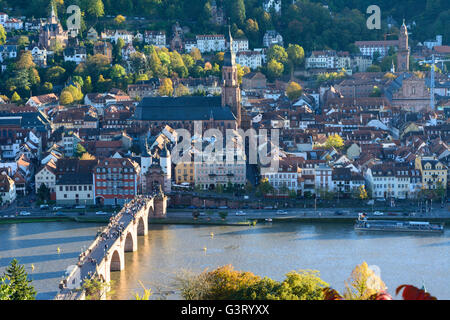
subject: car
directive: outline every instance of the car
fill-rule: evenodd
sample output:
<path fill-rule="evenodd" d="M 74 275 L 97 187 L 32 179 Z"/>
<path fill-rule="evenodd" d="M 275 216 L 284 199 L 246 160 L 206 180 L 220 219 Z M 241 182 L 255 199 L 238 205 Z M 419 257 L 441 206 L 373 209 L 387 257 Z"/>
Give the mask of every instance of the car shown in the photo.
<path fill-rule="evenodd" d="M 64 213 L 60 212 L 56 212 L 55 215 L 58 216 L 64 216 Z"/>
<path fill-rule="evenodd" d="M 283 210 L 279 210 L 275 213 L 278 215 L 286 215 L 289 213 L 287 211 Z"/>
<path fill-rule="evenodd" d="M 52 207 L 54 208 L 51 210 L 56 211 L 63 209 L 63 207 L 58 206 L 54 206 L 56 207 Z"/>
<path fill-rule="evenodd" d="M 265 206 L 264 209 L 273 209 L 273 206 Z"/>
<path fill-rule="evenodd" d="M 107 212 L 102 211 L 98 211 L 97 210 L 96 215 L 107 215 Z"/>
<path fill-rule="evenodd" d="M 237 211 L 236 214 L 236 216 L 243 216 L 247 214 L 243 211 Z"/>
<path fill-rule="evenodd" d="M 9 217 L 15 217 L 15 215 L 9 215 Z"/>
<path fill-rule="evenodd" d="M 407 212 L 403 212 L 402 216 L 403 215 L 404 216 L 408 216 L 411 215 Z"/>
<path fill-rule="evenodd" d="M 75 206 L 75 209 L 84 209 L 87 207 L 84 205 L 79 205 Z"/>
<path fill-rule="evenodd" d="M 379 211 L 376 211 L 372 214 L 376 216 L 380 216 L 384 215 L 384 213 Z"/>
<path fill-rule="evenodd" d="M 49 207 L 47 204 L 42 204 L 44 205 L 40 205 L 40 209 L 42 210 L 46 210 L 50 208 Z"/>
<path fill-rule="evenodd" d="M 344 215 L 344 213 L 345 212 L 341 211 L 337 210 L 339 211 L 335 211 L 334 214 L 337 215 Z"/>
<path fill-rule="evenodd" d="M 7 215 L 3 215 L 4 218 L 7 218 L 9 216 Z"/>
<path fill-rule="evenodd" d="M 205 216 L 205 211 L 204 213 L 203 211 L 198 214 L 201 216 Z"/>
<path fill-rule="evenodd" d="M 31 213 L 26 211 L 21 211 L 19 214 L 19 215 L 23 216 L 27 216 L 32 214 Z"/>
<path fill-rule="evenodd" d="M 226 206 L 220 206 L 219 209 L 228 209 L 228 207 Z"/>

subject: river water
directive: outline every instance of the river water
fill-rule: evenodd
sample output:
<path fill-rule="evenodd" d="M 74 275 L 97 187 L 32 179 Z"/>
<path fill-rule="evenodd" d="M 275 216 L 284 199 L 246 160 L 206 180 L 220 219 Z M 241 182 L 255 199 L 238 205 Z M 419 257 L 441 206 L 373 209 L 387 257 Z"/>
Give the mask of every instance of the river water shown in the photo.
<path fill-rule="evenodd" d="M 450 299 L 449 278 L 450 252 L 450 230 L 441 235 L 406 234 L 398 233 L 355 233 L 352 224 L 322 223 L 282 223 L 278 224 L 261 224 L 254 227 L 168 225 L 151 225 L 148 236 L 138 238 L 138 252 L 126 253 L 125 270 L 112 273 L 111 277 L 114 282 L 112 299 L 134 299 L 134 294 L 143 292 L 141 284 L 154 292 L 153 299 L 161 298 L 160 293 L 173 291 L 173 279 L 181 269 L 197 272 L 232 263 L 236 270 L 244 270 L 281 281 L 287 272 L 297 269 L 310 269 L 319 270 L 322 279 L 341 292 L 354 267 L 365 261 L 371 266 L 376 266 L 390 293 L 394 294 L 395 288 L 402 284 L 411 284 L 421 287 L 423 283 L 429 292 L 439 299 Z M 0 225 L 0 274 L 14 257 L 26 266 L 38 294 L 37 299 L 51 299 L 56 293 L 58 283 L 68 266 L 75 263 L 82 246 L 89 246 L 100 225 L 65 222 L 10 225 Z M 169 293 L 168 299 L 180 298 L 176 293 Z M 32 263 L 36 268 L 31 272 Z"/>

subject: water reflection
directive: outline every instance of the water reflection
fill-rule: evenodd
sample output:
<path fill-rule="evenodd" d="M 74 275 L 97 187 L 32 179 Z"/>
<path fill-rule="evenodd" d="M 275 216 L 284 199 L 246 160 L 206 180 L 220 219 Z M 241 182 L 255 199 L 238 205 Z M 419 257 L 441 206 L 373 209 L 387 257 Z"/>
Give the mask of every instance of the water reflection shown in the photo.
<path fill-rule="evenodd" d="M 399 284 L 411 284 L 421 287 L 423 280 L 429 292 L 441 299 L 449 299 L 448 280 L 450 233 L 448 228 L 443 235 L 429 235 L 398 233 L 355 233 L 352 224 L 311 223 L 303 224 L 274 223 L 258 225 L 254 227 L 162 225 L 151 225 L 148 236 L 138 238 L 138 251 L 125 254 L 125 270 L 113 273 L 111 278 L 115 281 L 113 299 L 134 299 L 134 293 L 144 293 L 139 281 L 154 292 L 153 299 L 159 298 L 158 292 L 173 291 L 173 278 L 182 269 L 198 272 L 231 263 L 238 270 L 251 271 L 255 274 L 281 280 L 287 272 L 296 269 L 311 269 L 320 270 L 322 278 L 340 292 L 355 265 L 365 261 L 370 265 L 377 265 L 381 270 L 381 276 L 392 294 Z M 90 245 L 100 225 L 65 222 L 0 225 L 0 275 L 13 258 L 17 258 L 26 268 L 38 293 L 38 299 L 52 299 L 56 293 L 58 283 L 67 267 L 75 263 L 81 247 Z M 168 299 L 180 298 L 177 294 L 169 293 Z M 61 253 L 57 253 L 57 247 L 61 247 Z M 35 265 L 35 270 L 31 271 L 31 264 Z"/>

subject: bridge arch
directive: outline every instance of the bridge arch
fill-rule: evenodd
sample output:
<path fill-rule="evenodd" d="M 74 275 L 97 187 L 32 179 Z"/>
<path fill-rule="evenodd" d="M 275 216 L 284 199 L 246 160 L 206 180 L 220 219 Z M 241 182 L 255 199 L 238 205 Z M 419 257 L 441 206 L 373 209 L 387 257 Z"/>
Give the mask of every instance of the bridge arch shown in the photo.
<path fill-rule="evenodd" d="M 124 252 L 132 252 L 137 251 L 137 245 L 136 232 L 135 234 L 134 230 L 130 230 L 127 234 L 124 241 Z"/>
<path fill-rule="evenodd" d="M 144 215 L 146 216 L 142 216 L 138 219 L 137 226 L 137 235 L 139 236 L 143 236 L 147 235 L 148 231 L 148 215 Z"/>
<path fill-rule="evenodd" d="M 120 271 L 124 269 L 124 257 L 118 249 L 116 249 L 112 254 L 110 260 L 110 271 Z"/>

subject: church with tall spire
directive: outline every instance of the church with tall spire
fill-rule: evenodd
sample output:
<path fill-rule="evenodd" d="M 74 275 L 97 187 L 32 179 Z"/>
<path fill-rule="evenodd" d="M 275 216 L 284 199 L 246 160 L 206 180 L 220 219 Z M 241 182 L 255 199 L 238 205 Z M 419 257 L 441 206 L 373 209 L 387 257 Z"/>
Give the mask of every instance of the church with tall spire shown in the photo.
<path fill-rule="evenodd" d="M 221 97 L 215 96 L 194 96 L 172 97 L 144 97 L 138 105 L 134 114 L 133 119 L 140 126 L 153 126 L 168 125 L 174 128 L 183 128 L 192 131 L 195 121 L 201 121 L 204 130 L 211 128 L 222 130 L 242 128 L 245 129 L 249 128 L 250 119 L 246 114 L 242 115 L 241 98 L 236 60 L 236 56 L 233 50 L 233 40 L 231 34 L 230 28 L 228 28 L 228 47 L 224 54 L 224 59 L 222 71 L 222 92 Z"/>
<path fill-rule="evenodd" d="M 400 29 L 399 40 L 398 40 L 397 63 L 397 72 L 408 72 L 409 70 L 409 66 L 410 52 L 408 40 L 408 33 L 407 28 L 404 20 L 403 19 L 403 23 Z"/>
<path fill-rule="evenodd" d="M 231 35 L 231 31 L 229 26 L 228 35 L 228 42 L 229 46 L 227 50 L 224 54 L 224 59 L 222 71 L 222 107 L 229 106 L 236 118 L 239 128 L 241 123 L 241 94 L 239 86 L 238 78 L 238 74 L 236 62 L 236 56 L 233 50 L 233 39 Z"/>
<path fill-rule="evenodd" d="M 56 13 L 56 9 L 52 2 L 50 15 L 47 20 L 47 21 L 41 28 L 39 36 L 39 44 L 49 50 L 52 46 L 59 42 L 64 48 L 68 42 L 68 31 L 64 30 L 58 18 Z"/>

